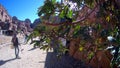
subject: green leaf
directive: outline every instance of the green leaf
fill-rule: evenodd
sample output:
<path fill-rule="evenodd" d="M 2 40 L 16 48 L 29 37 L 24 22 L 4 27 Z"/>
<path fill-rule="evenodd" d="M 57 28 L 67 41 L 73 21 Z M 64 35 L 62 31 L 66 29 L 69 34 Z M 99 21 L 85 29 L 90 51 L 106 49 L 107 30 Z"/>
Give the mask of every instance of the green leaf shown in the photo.
<path fill-rule="evenodd" d="M 101 24 L 97 24 L 99 25 L 97 27 L 99 31 L 101 28 Z"/>
<path fill-rule="evenodd" d="M 72 18 L 73 14 L 73 11 L 71 10 L 69 10 L 67 14 L 68 19 L 69 18 Z"/>
<path fill-rule="evenodd" d="M 79 49 L 79 51 L 83 51 L 84 47 L 82 46 L 80 46 Z"/>
<path fill-rule="evenodd" d="M 34 44 L 35 42 L 35 45 L 39 44 L 41 42 L 39 40 L 35 40 L 33 41 L 29 44 Z"/>
<path fill-rule="evenodd" d="M 39 8 L 38 11 L 38 16 L 41 16 L 42 15 L 46 17 L 46 19 L 49 19 L 50 15 L 54 13 L 55 9 L 54 3 L 55 5 L 56 0 L 51 0 L 53 1 L 47 0 L 43 3 L 45 4 Z"/>
<path fill-rule="evenodd" d="M 80 25 L 76 25 L 75 30 L 79 30 L 80 29 Z"/>
<path fill-rule="evenodd" d="M 94 0 L 85 0 L 85 4 L 86 4 L 91 8 L 95 7 L 94 6 Z"/>
<path fill-rule="evenodd" d="M 56 2 L 56 0 L 52 0 L 52 3 L 55 4 Z"/>
<path fill-rule="evenodd" d="M 75 30 L 73 34 L 73 37 L 76 38 L 80 36 L 81 32 L 81 30 L 77 30 L 79 31 Z"/>
<path fill-rule="evenodd" d="M 88 59 L 90 59 L 94 56 L 94 52 L 90 52 L 88 56 Z"/>
<path fill-rule="evenodd" d="M 110 16 L 107 16 L 106 19 L 109 23 L 110 20 Z"/>
<path fill-rule="evenodd" d="M 41 46 L 40 49 L 46 50 L 48 47 L 48 45 L 43 45 L 45 46 Z"/>
<path fill-rule="evenodd" d="M 78 26 L 75 26 L 74 30 L 74 34 L 78 32 L 80 29 L 80 25 L 76 25 Z"/>
<path fill-rule="evenodd" d="M 44 40 L 48 43 L 50 43 L 52 41 L 48 38 L 47 38 Z"/>
<path fill-rule="evenodd" d="M 59 16 L 60 18 L 64 18 L 64 11 L 62 11 Z"/>
<path fill-rule="evenodd" d="M 59 45 L 58 53 L 59 52 L 61 54 L 65 54 L 66 50 L 67 51 L 69 50 L 61 44 L 62 45 Z"/>
<path fill-rule="evenodd" d="M 65 36 L 64 35 L 69 33 L 71 27 L 69 26 L 68 26 L 61 32 L 61 36 Z"/>
<path fill-rule="evenodd" d="M 73 37 L 75 38 L 79 36 L 81 32 L 81 26 L 80 25 L 76 25 L 74 29 Z"/>
<path fill-rule="evenodd" d="M 33 40 L 35 41 L 31 42 L 32 45 L 34 42 L 34 46 L 40 46 L 41 44 L 40 45 L 41 42 L 37 40 Z"/>
<path fill-rule="evenodd" d="M 33 36 L 33 34 L 30 34 L 27 39 L 27 43 Z"/>

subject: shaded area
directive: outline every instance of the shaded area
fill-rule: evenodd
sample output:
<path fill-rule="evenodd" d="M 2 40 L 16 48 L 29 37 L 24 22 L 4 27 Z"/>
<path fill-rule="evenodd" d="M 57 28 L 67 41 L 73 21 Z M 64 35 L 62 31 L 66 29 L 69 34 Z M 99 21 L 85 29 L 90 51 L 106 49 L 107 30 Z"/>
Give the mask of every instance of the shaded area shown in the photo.
<path fill-rule="evenodd" d="M 37 49 L 39 47 L 34 47 L 30 49 L 27 51 L 31 51 Z"/>
<path fill-rule="evenodd" d="M 5 60 L 0 60 L 0 66 L 8 62 L 15 60 L 15 58 L 11 59 Z"/>
<path fill-rule="evenodd" d="M 39 63 L 45 63 L 45 61 L 39 61 Z"/>
<path fill-rule="evenodd" d="M 60 58 L 57 58 L 56 54 L 52 52 L 48 52 L 46 58 L 45 67 L 43 68 L 92 68 L 88 66 L 87 66 L 82 62 L 78 60 L 77 60 L 72 57 L 68 55 L 64 55 Z"/>

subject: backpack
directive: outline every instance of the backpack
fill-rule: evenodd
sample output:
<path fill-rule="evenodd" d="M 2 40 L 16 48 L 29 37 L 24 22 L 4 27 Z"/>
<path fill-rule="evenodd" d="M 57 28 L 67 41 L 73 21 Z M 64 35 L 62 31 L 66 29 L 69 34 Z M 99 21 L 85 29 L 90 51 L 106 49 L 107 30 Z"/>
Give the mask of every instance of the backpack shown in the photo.
<path fill-rule="evenodd" d="M 18 46 L 19 45 L 18 40 L 18 38 L 17 37 L 13 37 L 12 40 L 12 42 L 14 46 Z"/>

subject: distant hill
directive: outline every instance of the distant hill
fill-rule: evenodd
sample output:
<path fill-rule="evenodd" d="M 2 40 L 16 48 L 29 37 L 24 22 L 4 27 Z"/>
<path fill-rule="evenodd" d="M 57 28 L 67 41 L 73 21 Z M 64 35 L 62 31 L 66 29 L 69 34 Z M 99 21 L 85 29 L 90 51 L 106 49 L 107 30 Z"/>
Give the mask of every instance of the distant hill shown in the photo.
<path fill-rule="evenodd" d="M 36 18 L 31 26 L 33 28 L 35 28 L 38 24 L 42 23 L 41 22 L 40 18 L 37 18 L 37 20 Z"/>

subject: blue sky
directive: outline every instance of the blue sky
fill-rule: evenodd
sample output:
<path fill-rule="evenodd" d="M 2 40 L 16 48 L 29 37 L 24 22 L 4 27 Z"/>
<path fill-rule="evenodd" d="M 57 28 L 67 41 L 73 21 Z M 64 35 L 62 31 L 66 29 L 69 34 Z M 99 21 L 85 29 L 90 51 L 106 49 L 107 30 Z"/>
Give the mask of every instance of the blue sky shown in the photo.
<path fill-rule="evenodd" d="M 19 19 L 22 20 L 26 20 L 24 19 L 28 18 L 33 22 L 36 18 L 40 18 L 37 16 L 37 10 L 39 7 L 40 6 L 44 4 L 44 0 L 0 0 L 0 4 L 1 4 L 5 7 L 8 12 L 10 16 L 15 16 Z"/>

